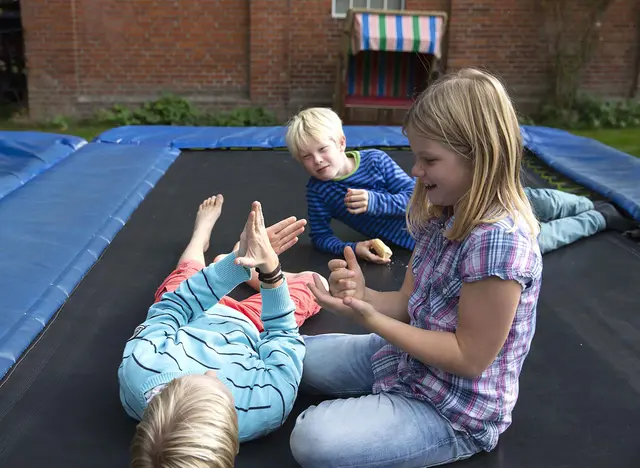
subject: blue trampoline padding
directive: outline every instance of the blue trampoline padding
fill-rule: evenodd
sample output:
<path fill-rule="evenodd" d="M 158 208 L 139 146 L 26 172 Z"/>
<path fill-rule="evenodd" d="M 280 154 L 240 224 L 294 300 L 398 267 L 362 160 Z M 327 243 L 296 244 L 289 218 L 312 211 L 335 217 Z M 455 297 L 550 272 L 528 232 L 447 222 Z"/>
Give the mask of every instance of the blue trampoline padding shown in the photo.
<path fill-rule="evenodd" d="M 179 155 L 179 150 L 151 145 L 126 146 L 91 143 L 86 145 L 0 202 L 0 291 L 4 292 L 0 310 L 0 377 L 5 374 L 57 311 L 128 219 L 131 214 Z"/>
<path fill-rule="evenodd" d="M 551 168 L 578 183 L 610 199 L 627 212 L 635 219 L 640 221 L 640 159 L 589 138 L 577 136 L 565 131 L 546 127 L 522 126 L 522 133 L 525 146 L 533 152 Z"/>
<path fill-rule="evenodd" d="M 565 131 L 546 127 L 521 126 L 524 144 L 553 169 L 592 190 L 612 200 L 636 219 L 640 221 L 640 160 L 634 157 L 591 139 L 577 136 Z M 130 145 L 153 144 L 181 149 L 204 148 L 209 149 L 222 148 L 247 147 L 268 149 L 285 147 L 285 127 L 191 127 L 169 126 L 126 126 L 108 130 L 95 139 L 99 142 Z M 399 147 L 408 146 L 408 141 L 398 126 L 344 126 L 348 147 Z"/>
<path fill-rule="evenodd" d="M 53 166 L 87 143 L 84 139 L 78 137 L 58 134 L 23 131 L 0 131 L 0 200 L 35 177 Z"/>
<path fill-rule="evenodd" d="M 191 127 L 169 126 L 125 126 L 108 130 L 94 140 L 105 143 L 132 144 L 151 143 L 159 145 L 170 146 L 180 149 L 204 148 L 209 149 L 242 147 L 261 148 L 266 149 L 286 147 L 285 138 L 286 128 L 281 126 L 275 127 Z M 401 127 L 391 126 L 344 126 L 348 147 L 366 147 L 370 146 L 391 147 L 408 146 L 408 139 L 402 134 Z"/>

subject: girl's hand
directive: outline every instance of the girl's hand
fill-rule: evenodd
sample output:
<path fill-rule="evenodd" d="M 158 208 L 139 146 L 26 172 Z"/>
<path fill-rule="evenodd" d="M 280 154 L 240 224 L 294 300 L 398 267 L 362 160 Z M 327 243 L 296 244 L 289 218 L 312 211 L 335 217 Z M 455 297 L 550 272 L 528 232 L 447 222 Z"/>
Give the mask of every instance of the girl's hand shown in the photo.
<path fill-rule="evenodd" d="M 372 240 L 367 240 L 356 243 L 356 255 L 360 258 L 366 261 L 379 264 L 387 264 L 392 261 L 389 259 L 385 259 L 376 254 L 372 249 Z"/>
<path fill-rule="evenodd" d="M 338 315 L 342 315 L 358 322 L 365 322 L 375 315 L 380 313 L 368 303 L 362 300 L 351 297 L 338 298 L 331 295 L 327 290 L 318 275 L 314 273 L 314 284 L 308 283 L 307 286 L 314 295 L 318 304 L 323 308 Z"/>
<path fill-rule="evenodd" d="M 256 267 L 265 272 L 270 272 L 276 269 L 279 263 L 279 259 L 270 242 L 269 236 L 264 224 L 264 219 L 260 203 L 256 201 L 253 204 L 246 223 L 240 238 L 238 249 L 236 256 L 235 263 L 248 268 Z"/>
<path fill-rule="evenodd" d="M 344 260 L 338 259 L 331 260 L 328 265 L 331 271 L 328 282 L 331 295 L 337 298 L 353 297 L 360 300 L 364 300 L 365 292 L 366 288 L 365 281 L 361 268 L 353 251 L 349 246 L 344 249 Z"/>

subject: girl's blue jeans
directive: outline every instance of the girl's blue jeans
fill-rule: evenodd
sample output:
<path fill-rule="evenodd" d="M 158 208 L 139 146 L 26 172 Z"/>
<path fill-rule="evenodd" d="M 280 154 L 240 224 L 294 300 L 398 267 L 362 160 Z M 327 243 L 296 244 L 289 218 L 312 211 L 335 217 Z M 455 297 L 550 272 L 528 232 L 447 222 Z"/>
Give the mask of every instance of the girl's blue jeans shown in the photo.
<path fill-rule="evenodd" d="M 437 466 L 468 457 L 480 451 L 470 436 L 455 430 L 430 403 L 391 393 L 372 394 L 373 378 L 370 357 L 386 343 L 382 338 L 374 334 L 364 335 L 328 334 L 305 337 L 306 353 L 300 390 L 305 393 L 328 395 L 336 398 L 308 408 L 297 419 L 290 441 L 293 456 L 303 468 L 371 467 L 400 468 Z"/>

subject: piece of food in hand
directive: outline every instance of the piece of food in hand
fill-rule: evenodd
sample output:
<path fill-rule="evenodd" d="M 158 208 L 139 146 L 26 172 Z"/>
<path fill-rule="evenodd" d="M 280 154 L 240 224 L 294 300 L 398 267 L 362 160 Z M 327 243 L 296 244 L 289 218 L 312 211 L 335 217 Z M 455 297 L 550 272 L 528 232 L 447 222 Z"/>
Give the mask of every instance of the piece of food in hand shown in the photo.
<path fill-rule="evenodd" d="M 386 260 L 390 259 L 392 255 L 392 251 L 384 242 L 379 239 L 373 239 L 371 242 L 371 246 L 372 248 L 378 256 Z"/>

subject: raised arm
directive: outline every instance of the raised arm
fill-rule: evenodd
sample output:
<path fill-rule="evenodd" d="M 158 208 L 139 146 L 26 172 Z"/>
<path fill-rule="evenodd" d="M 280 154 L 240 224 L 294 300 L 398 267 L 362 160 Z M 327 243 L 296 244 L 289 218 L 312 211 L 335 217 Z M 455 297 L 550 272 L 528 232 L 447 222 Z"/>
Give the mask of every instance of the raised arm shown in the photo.
<path fill-rule="evenodd" d="M 262 316 L 264 327 L 260 341 L 257 345 L 257 351 L 264 364 L 264 371 L 259 374 L 255 384 L 260 387 L 260 391 L 251 392 L 247 406 L 263 408 L 254 415 L 255 419 L 248 431 L 258 431 L 246 436 L 252 438 L 280 427 L 285 421 L 291 411 L 298 392 L 298 388 L 302 374 L 305 345 L 298 331 L 294 316 L 295 306 L 289 295 L 288 288 L 284 279 L 274 288 L 264 284 L 260 287 L 263 301 Z"/>
<path fill-rule="evenodd" d="M 175 291 L 166 293 L 162 296 L 161 300 L 150 307 L 146 319 L 138 328 L 137 338 L 150 338 L 155 334 L 164 337 L 166 333 L 172 336 L 183 326 L 194 320 L 205 311 L 212 307 L 225 295 L 232 291 L 236 286 L 251 278 L 249 269 L 235 264 L 235 254 L 231 253 L 220 261 L 210 265 L 181 283 Z"/>
<path fill-rule="evenodd" d="M 269 241 L 259 203 L 255 203 L 241 238 L 236 262 L 246 267 L 255 267 L 258 271 L 261 284 L 262 306 L 261 316 L 264 328 L 256 348 L 259 355 L 265 366 L 253 386 L 258 390 L 250 392 L 246 405 L 251 408 L 260 408 L 252 423 L 240 437 L 244 440 L 255 437 L 278 427 L 282 424 L 291 411 L 297 392 L 302 373 L 302 364 L 305 352 L 304 342 L 299 334 L 294 315 L 295 305 L 292 300 L 277 256 Z"/>

